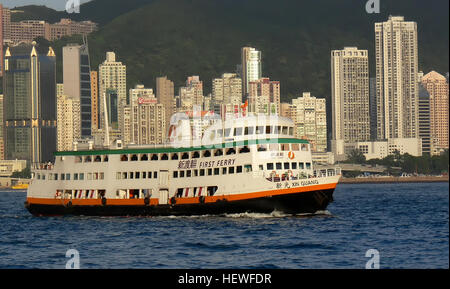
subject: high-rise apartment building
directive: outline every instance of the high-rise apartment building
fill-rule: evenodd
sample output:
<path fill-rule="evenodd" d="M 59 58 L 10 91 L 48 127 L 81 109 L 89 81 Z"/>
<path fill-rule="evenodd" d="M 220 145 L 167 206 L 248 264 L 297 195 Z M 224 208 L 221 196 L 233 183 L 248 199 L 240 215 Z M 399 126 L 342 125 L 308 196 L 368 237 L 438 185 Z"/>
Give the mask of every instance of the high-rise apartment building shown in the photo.
<path fill-rule="evenodd" d="M 192 111 L 194 106 L 199 106 L 202 110 L 204 106 L 203 86 L 203 82 L 199 80 L 199 76 L 191 76 L 187 78 L 186 87 L 179 87 L 179 98 L 180 102 L 179 111 Z"/>
<path fill-rule="evenodd" d="M 174 84 L 171 80 L 167 79 L 167 75 L 163 77 L 156 78 L 156 97 L 159 103 L 163 105 L 165 110 L 165 124 L 166 130 L 170 125 L 170 118 L 174 113 L 176 109 L 176 103 L 174 93 Z"/>
<path fill-rule="evenodd" d="M 255 81 L 249 81 L 248 107 L 248 111 L 253 113 L 274 114 L 280 114 L 280 81 L 272 81 L 268 78 L 262 78 Z"/>
<path fill-rule="evenodd" d="M 120 111 L 120 107 L 123 103 L 127 103 L 126 76 L 126 66 L 121 63 L 116 61 L 116 56 L 114 52 L 106 52 L 106 59 L 103 63 L 99 65 L 99 87 L 98 92 L 100 107 L 100 122 L 99 127 L 103 129 L 104 127 L 104 104 L 103 97 L 107 95 L 107 91 L 114 90 L 117 97 L 117 101 L 116 102 L 118 106 L 117 110 Z M 118 121 L 120 122 L 121 115 L 118 115 Z M 121 101 L 125 99 L 125 102 Z"/>
<path fill-rule="evenodd" d="M 26 160 L 32 163 L 38 163 L 50 161 L 54 159 L 53 153 L 56 149 L 56 56 L 50 47 L 47 54 L 38 54 L 35 43 L 32 45 L 21 45 L 7 49 L 5 53 L 5 67 L 3 80 L 4 96 L 4 126 L 5 148 L 5 158 Z"/>
<path fill-rule="evenodd" d="M 430 130 L 433 152 L 431 153 L 438 154 L 443 150 L 449 148 L 449 86 L 444 76 L 434 71 L 432 71 L 421 78 L 422 85 L 429 95 L 430 107 Z"/>
<path fill-rule="evenodd" d="M 419 136 L 422 141 L 422 153 L 431 154 L 432 150 L 431 138 L 430 121 L 430 96 L 426 89 L 424 88 L 422 84 L 419 84 L 419 96 L 418 100 L 419 108 Z"/>
<path fill-rule="evenodd" d="M 242 79 L 237 76 L 237 74 L 231 73 L 224 73 L 221 78 L 217 78 L 213 79 L 212 84 L 212 100 L 213 104 L 242 104 Z"/>
<path fill-rule="evenodd" d="M 64 94 L 69 97 L 79 101 L 80 103 L 80 123 L 75 125 L 80 127 L 81 135 L 82 138 L 87 138 L 91 136 L 92 125 L 91 84 L 91 80 L 89 54 L 87 45 L 69 44 L 63 48 L 63 74 Z"/>
<path fill-rule="evenodd" d="M 341 139 L 347 142 L 366 141 L 370 140 L 370 124 L 369 101 L 369 80 L 368 51 L 359 49 L 355 47 L 346 47 L 342 50 L 332 50 L 331 55 L 332 107 L 332 140 L 339 140 Z"/>
<path fill-rule="evenodd" d="M 244 100 L 250 92 L 249 82 L 258 80 L 262 78 L 262 61 L 261 52 L 251 47 L 242 47 L 241 50 L 241 67 L 242 89 Z"/>
<path fill-rule="evenodd" d="M 309 140 L 312 147 L 312 151 L 317 152 L 325 152 L 327 149 L 327 135 L 326 104 L 326 100 L 323 98 L 317 98 L 313 96 L 308 92 L 304 92 L 302 96 L 292 100 L 292 103 L 289 114 L 290 118 L 294 121 L 295 127 L 294 133 L 296 137 Z"/>
<path fill-rule="evenodd" d="M 80 120 L 81 115 L 80 112 L 80 100 L 72 97 L 70 97 L 64 94 L 64 84 L 57 84 L 57 151 L 69 151 L 73 150 L 73 143 L 80 139 L 81 135 Z"/>
<path fill-rule="evenodd" d="M 375 23 L 375 42 L 376 76 L 377 114 L 377 139 L 400 138 L 418 138 L 418 95 L 419 91 L 417 78 L 418 72 L 418 50 L 417 23 L 405 21 L 403 16 L 390 16 L 387 22 Z"/>
<path fill-rule="evenodd" d="M 142 85 L 137 85 L 134 89 L 130 89 L 130 100 L 131 116 L 130 120 L 131 134 L 131 141 L 136 144 L 160 144 L 164 142 L 166 137 L 165 114 L 165 109 L 163 104 L 158 104 L 157 99 L 153 93 L 153 89 L 146 88 Z"/>

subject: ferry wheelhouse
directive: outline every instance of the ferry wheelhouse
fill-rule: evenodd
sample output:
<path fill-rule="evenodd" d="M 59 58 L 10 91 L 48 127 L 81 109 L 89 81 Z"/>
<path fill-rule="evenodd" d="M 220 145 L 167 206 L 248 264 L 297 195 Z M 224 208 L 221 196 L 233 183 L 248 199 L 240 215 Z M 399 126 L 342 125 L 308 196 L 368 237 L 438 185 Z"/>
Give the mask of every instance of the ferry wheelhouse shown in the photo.
<path fill-rule="evenodd" d="M 340 169 L 314 170 L 311 154 L 311 146 L 306 140 L 294 138 L 294 127 L 291 120 L 278 117 L 276 122 L 269 120 L 262 123 L 251 117 L 246 117 L 224 124 L 212 125 L 204 135 L 211 143 L 198 145 L 192 143 L 187 146 L 177 147 L 172 144 L 147 146 L 143 145 L 122 146 L 120 141 L 106 147 L 55 153 L 55 162 L 34 167 L 32 180 L 27 193 L 26 207 L 33 215 L 78 215 L 111 216 L 201 215 L 250 212 L 269 213 L 276 211 L 292 214 L 313 213 L 325 209 L 333 199 L 333 193 L 340 177 Z"/>

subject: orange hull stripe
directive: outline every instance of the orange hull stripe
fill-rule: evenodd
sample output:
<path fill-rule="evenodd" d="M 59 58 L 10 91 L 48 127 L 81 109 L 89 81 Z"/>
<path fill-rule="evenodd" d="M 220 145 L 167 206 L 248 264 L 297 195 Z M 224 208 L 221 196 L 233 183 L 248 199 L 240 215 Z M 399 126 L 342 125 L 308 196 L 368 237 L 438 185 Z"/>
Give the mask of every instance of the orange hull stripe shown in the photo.
<path fill-rule="evenodd" d="M 320 190 L 335 189 L 337 184 L 336 182 L 331 184 L 328 184 L 282 189 L 251 193 L 231 195 L 213 196 L 205 196 L 205 203 L 212 203 L 218 200 L 236 201 L 250 199 L 282 195 L 307 192 Z M 27 202 L 30 204 L 53 205 L 67 205 L 69 200 L 27 197 Z M 144 205 L 144 199 L 107 199 L 107 205 L 117 205 L 140 206 Z M 72 199 L 72 206 L 102 206 L 101 199 Z M 199 197 L 186 197 L 182 198 L 176 198 L 176 204 L 195 204 L 199 203 Z M 150 198 L 150 205 L 158 205 L 160 200 L 156 198 Z"/>

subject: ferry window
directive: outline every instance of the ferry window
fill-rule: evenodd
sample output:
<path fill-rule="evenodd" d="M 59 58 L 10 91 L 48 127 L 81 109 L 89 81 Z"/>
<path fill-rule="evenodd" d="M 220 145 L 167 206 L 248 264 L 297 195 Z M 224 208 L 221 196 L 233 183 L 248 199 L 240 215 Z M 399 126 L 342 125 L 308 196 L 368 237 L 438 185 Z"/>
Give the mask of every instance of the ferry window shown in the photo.
<path fill-rule="evenodd" d="M 205 169 L 200 169 L 200 176 L 205 176 Z"/>
<path fill-rule="evenodd" d="M 194 177 L 198 177 L 198 169 L 194 169 L 196 170 L 193 170 L 194 174 Z"/>
<path fill-rule="evenodd" d="M 291 150 L 294 151 L 299 151 L 299 144 L 291 144 Z"/>
<path fill-rule="evenodd" d="M 273 170 L 274 168 L 274 164 L 272 163 L 267 163 L 267 170 Z"/>
<path fill-rule="evenodd" d="M 189 159 L 189 154 L 185 152 L 185 154 L 184 152 L 181 158 L 182 159 Z"/>
<path fill-rule="evenodd" d="M 311 169 L 311 163 L 307 162 L 306 163 L 306 168 L 307 170 Z"/>
<path fill-rule="evenodd" d="M 299 169 L 304 169 L 304 163 L 303 162 L 299 162 Z"/>
<path fill-rule="evenodd" d="M 127 179 L 127 172 L 123 172 L 122 174 L 123 178 L 122 176 L 123 179 Z"/>
<path fill-rule="evenodd" d="M 226 175 L 227 173 L 227 169 L 228 168 L 224 167 L 222 169 L 222 175 Z"/>
<path fill-rule="evenodd" d="M 208 169 L 208 176 L 212 175 L 212 168 L 208 168 L 207 171 Z"/>
<path fill-rule="evenodd" d="M 138 159 L 138 157 L 135 153 L 133 156 L 132 154 L 131 161 L 137 161 Z"/>
<path fill-rule="evenodd" d="M 40 180 L 41 176 L 40 178 L 40 174 L 36 174 L 38 180 Z"/>
<path fill-rule="evenodd" d="M 237 166 L 236 169 L 236 173 L 242 173 L 242 166 Z"/>
<path fill-rule="evenodd" d="M 92 160 L 91 156 L 86 156 L 84 160 L 86 162 L 92 162 Z"/>
<path fill-rule="evenodd" d="M 267 151 L 267 145 L 263 144 L 259 145 L 258 146 L 257 151 Z"/>
<path fill-rule="evenodd" d="M 129 179 L 133 179 L 134 177 L 134 173 L 133 172 L 129 172 Z"/>
<path fill-rule="evenodd" d="M 288 127 L 287 126 L 283 126 L 282 129 L 282 134 L 284 135 L 288 135 Z"/>
<path fill-rule="evenodd" d="M 230 174 L 234 174 L 234 167 L 229 167 L 228 170 L 229 175 Z"/>
<path fill-rule="evenodd" d="M 194 151 L 192 154 L 192 158 L 194 159 L 195 158 L 199 158 L 200 157 L 200 153 L 198 151 Z"/>
<path fill-rule="evenodd" d="M 108 162 L 109 160 L 109 159 L 108 155 L 105 155 L 103 160 L 104 162 Z"/>
<path fill-rule="evenodd" d="M 293 127 L 289 127 L 289 135 L 292 136 L 294 135 L 293 131 Z"/>
<path fill-rule="evenodd" d="M 74 180 L 78 180 L 78 173 L 74 173 Z"/>
<path fill-rule="evenodd" d="M 151 159 L 153 161 L 158 160 L 158 154 L 152 154 Z"/>
<path fill-rule="evenodd" d="M 99 173 L 95 172 L 97 173 L 94 173 L 94 180 L 98 180 L 99 178 Z"/>
<path fill-rule="evenodd" d="M 216 131 L 216 137 L 221 138 L 223 137 L 223 131 L 224 130 L 220 129 Z"/>
<path fill-rule="evenodd" d="M 152 172 L 148 172 L 148 178 L 151 179 L 152 177 Z"/>
<path fill-rule="evenodd" d="M 142 172 L 142 178 L 145 179 L 146 179 L 146 172 Z"/>
<path fill-rule="evenodd" d="M 185 175 L 185 170 L 184 172 L 183 170 L 179 172 L 180 179 L 181 177 L 182 179 Z"/>
<path fill-rule="evenodd" d="M 58 178 L 58 174 L 54 174 L 54 180 L 56 180 L 57 182 Z M 80 175 L 81 177 L 81 174 Z M 81 178 L 80 179 L 81 181 Z"/>
<path fill-rule="evenodd" d="M 253 135 L 254 133 L 254 127 L 248 127 L 247 129 L 246 127 L 248 135 Z"/>
<path fill-rule="evenodd" d="M 236 152 L 234 148 L 230 148 L 226 151 L 226 155 L 229 155 L 237 153 Z"/>
<path fill-rule="evenodd" d="M 191 177 L 192 173 L 192 171 L 190 170 L 186 170 L 186 177 Z"/>
<path fill-rule="evenodd" d="M 116 172 L 116 179 L 120 180 L 122 175 L 122 173 L 120 172 Z"/>
<path fill-rule="evenodd" d="M 167 154 L 163 154 L 161 158 L 161 160 L 168 160 L 168 155 Z"/>
<path fill-rule="evenodd" d="M 271 126 L 266 126 L 266 134 L 270 134 L 271 132 Z"/>
<path fill-rule="evenodd" d="M 231 128 L 226 128 L 224 132 L 224 136 L 227 137 L 229 137 L 231 132 Z"/>
<path fill-rule="evenodd" d="M 237 136 L 241 136 L 242 134 L 242 127 L 238 127 L 240 128 L 235 128 L 234 131 L 234 135 Z"/>
<path fill-rule="evenodd" d="M 102 156 L 98 155 L 96 157 L 95 155 L 94 162 L 101 162 L 101 157 Z"/>
<path fill-rule="evenodd" d="M 252 165 L 248 164 L 246 165 L 244 165 L 244 170 L 246 173 L 251 172 L 252 172 Z M 262 170 L 262 165 L 260 167 Z"/>
<path fill-rule="evenodd" d="M 289 151 L 289 144 L 281 144 L 281 150 L 284 151 Z"/>
<path fill-rule="evenodd" d="M 205 150 L 203 153 L 203 157 L 210 157 L 211 155 L 211 154 L 210 150 Z"/>
<path fill-rule="evenodd" d="M 273 133 L 277 134 L 281 133 L 281 129 L 282 131 L 281 126 L 274 126 L 275 132 Z"/>
<path fill-rule="evenodd" d="M 135 172 L 135 179 L 140 179 L 140 172 Z"/>
<path fill-rule="evenodd" d="M 65 180 L 65 174 L 61 174 L 61 180 Z"/>
<path fill-rule="evenodd" d="M 179 159 L 178 154 L 179 153 L 173 153 L 171 157 L 171 160 L 178 160 Z"/>
<path fill-rule="evenodd" d="M 292 165 L 291 166 L 293 170 L 297 169 L 297 164 L 298 163 L 294 162 L 290 164 Z"/>
<path fill-rule="evenodd" d="M 260 171 L 264 170 L 264 166 L 263 165 L 259 165 L 259 169 Z"/>
<path fill-rule="evenodd" d="M 45 176 L 47 175 L 43 174 L 42 176 L 42 180 L 45 180 Z"/>
<path fill-rule="evenodd" d="M 158 173 L 155 171 L 153 175 L 153 176 L 156 180 Z"/>
<path fill-rule="evenodd" d="M 250 151 L 249 147 L 247 146 L 245 146 L 239 150 L 239 153 L 249 153 Z"/>
<path fill-rule="evenodd" d="M 99 179 L 102 180 L 104 179 L 104 174 L 105 173 L 101 172 L 99 174 Z"/>
<path fill-rule="evenodd" d="M 66 176 L 66 180 L 70 180 L 70 173 L 67 173 Z"/>
<path fill-rule="evenodd" d="M 121 157 L 121 161 L 128 161 L 128 156 L 126 155 L 122 155 Z"/>
<path fill-rule="evenodd" d="M 219 175 L 220 173 L 220 169 L 218 168 L 214 168 L 214 175 Z"/>
<path fill-rule="evenodd" d="M 308 149 L 307 144 L 301 144 L 301 150 L 304 151 L 308 151 Z"/>
<path fill-rule="evenodd" d="M 278 170 L 282 169 L 282 163 L 276 163 L 276 169 Z"/>
<path fill-rule="evenodd" d="M 143 161 L 148 161 L 148 155 L 146 154 L 142 154 L 140 160 Z"/>
<path fill-rule="evenodd" d="M 76 156 L 75 159 L 75 163 L 81 163 L 82 161 L 82 157 L 80 156 Z"/>
<path fill-rule="evenodd" d="M 278 151 L 279 149 L 279 144 L 277 143 L 273 143 L 269 144 L 269 150 L 272 151 Z"/>
<path fill-rule="evenodd" d="M 80 173 L 79 176 L 79 180 L 84 180 L 84 173 Z"/>
<path fill-rule="evenodd" d="M 214 156 L 222 156 L 223 154 L 223 150 L 221 149 L 217 149 L 214 154 Z"/>
<path fill-rule="evenodd" d="M 256 134 L 264 134 L 264 127 L 262 126 L 257 126 L 256 129 Z"/>
<path fill-rule="evenodd" d="M 289 162 L 285 162 L 284 165 L 284 169 L 290 169 L 290 163 Z"/>

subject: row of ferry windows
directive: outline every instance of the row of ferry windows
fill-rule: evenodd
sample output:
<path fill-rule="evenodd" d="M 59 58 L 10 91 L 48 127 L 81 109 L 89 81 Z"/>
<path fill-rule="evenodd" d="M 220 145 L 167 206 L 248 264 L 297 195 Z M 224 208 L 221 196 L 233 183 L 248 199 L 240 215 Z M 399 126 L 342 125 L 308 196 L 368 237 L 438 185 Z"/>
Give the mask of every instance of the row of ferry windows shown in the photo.
<path fill-rule="evenodd" d="M 158 175 L 158 172 L 156 171 L 153 172 L 151 171 L 147 172 L 117 172 L 116 175 L 116 179 L 153 179 L 157 179 Z"/>
<path fill-rule="evenodd" d="M 143 154 L 129 154 L 131 155 L 124 154 L 120 156 L 121 161 L 142 161 L 173 160 L 206 157 L 216 156 L 231 155 L 238 153 L 249 153 L 253 148 L 246 146 L 234 148 L 209 150 L 179 153 Z M 256 148 L 258 152 L 265 151 L 309 151 L 309 144 L 286 144 L 272 143 L 270 144 L 258 144 Z M 88 155 L 83 157 L 79 156 L 75 156 L 75 163 L 105 162 L 109 161 L 108 155 L 100 155 L 94 156 Z"/>
<path fill-rule="evenodd" d="M 252 126 L 250 127 L 237 127 L 232 130 L 231 128 L 221 129 L 212 131 L 212 137 L 231 137 L 236 136 L 249 135 L 276 134 L 280 134 L 294 136 L 294 131 L 293 127 L 283 126 L 258 126 L 254 127 Z"/>
<path fill-rule="evenodd" d="M 188 159 L 190 158 L 195 159 L 195 158 L 216 156 L 231 155 L 238 153 L 247 153 L 251 152 L 252 148 L 248 146 L 244 146 L 244 147 L 221 149 L 198 151 L 179 153 L 175 153 L 167 154 L 169 153 L 155 154 L 137 154 L 127 155 L 125 154 L 121 155 L 121 161 L 145 161 L 170 160 Z M 271 144 L 259 144 L 256 148 L 258 152 L 265 151 L 308 151 L 309 149 L 308 144 L 283 144 L 273 143 Z"/>
<path fill-rule="evenodd" d="M 252 166 L 250 165 L 245 165 L 243 166 L 215 168 L 201 169 L 174 171 L 173 174 L 173 178 L 195 177 L 202 176 L 222 175 L 231 174 L 247 173 L 252 172 Z"/>
<path fill-rule="evenodd" d="M 77 173 L 69 174 L 71 173 L 53 174 L 48 174 L 48 180 L 56 180 L 54 181 L 61 180 L 85 180 L 85 175 L 87 180 L 103 180 L 104 178 L 104 173 L 102 172 L 94 172 L 92 173 Z M 41 180 L 45 180 L 46 178 L 46 174 L 42 174 L 38 173 L 35 176 L 36 179 Z"/>
<path fill-rule="evenodd" d="M 310 170 L 311 168 L 311 163 L 309 162 L 304 163 L 302 162 L 293 162 L 291 163 L 287 162 L 281 163 L 283 162 L 278 162 L 276 163 L 267 163 L 266 166 L 267 170 L 278 170 L 285 169 L 289 170 L 290 169 L 294 170 L 299 169 L 304 170 L 302 169 Z M 259 170 L 264 170 L 264 165 L 259 165 Z"/>

